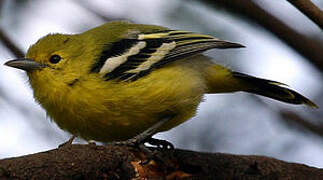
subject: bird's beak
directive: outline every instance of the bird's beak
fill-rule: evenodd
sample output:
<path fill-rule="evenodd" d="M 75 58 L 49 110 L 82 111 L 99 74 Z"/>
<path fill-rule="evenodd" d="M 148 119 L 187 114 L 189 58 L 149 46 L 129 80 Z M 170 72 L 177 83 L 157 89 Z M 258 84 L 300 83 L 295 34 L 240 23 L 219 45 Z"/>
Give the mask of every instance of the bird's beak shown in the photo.
<path fill-rule="evenodd" d="M 40 63 L 39 63 L 31 59 L 23 58 L 18 58 L 20 59 L 11 60 L 6 62 L 4 65 L 11 67 L 17 68 L 20 69 L 27 71 L 29 71 L 41 69 L 48 66 L 45 65 Z"/>

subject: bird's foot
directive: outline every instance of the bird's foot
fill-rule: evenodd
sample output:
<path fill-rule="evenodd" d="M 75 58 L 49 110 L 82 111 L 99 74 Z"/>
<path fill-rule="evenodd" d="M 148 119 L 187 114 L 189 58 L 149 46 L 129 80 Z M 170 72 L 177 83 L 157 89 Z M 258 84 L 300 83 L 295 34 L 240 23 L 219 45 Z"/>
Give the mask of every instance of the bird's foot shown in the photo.
<path fill-rule="evenodd" d="M 173 117 L 168 117 L 162 119 L 152 126 L 143 132 L 136 136 L 130 139 L 123 141 L 116 141 L 108 144 L 113 145 L 122 145 L 134 147 L 138 147 L 141 144 L 147 143 L 151 143 L 153 145 L 157 145 L 163 147 L 163 146 L 171 144 L 172 143 L 166 142 L 168 141 L 159 140 L 151 138 L 157 131 L 160 127 L 168 122 Z M 169 147 L 173 147 L 172 145 Z"/>
<path fill-rule="evenodd" d="M 109 145 L 123 146 L 132 147 L 139 150 L 140 152 L 144 153 L 146 157 L 144 161 L 141 162 L 142 165 L 148 164 L 151 160 L 154 160 L 159 161 L 165 164 L 166 164 L 165 157 L 170 157 L 174 151 L 174 145 L 169 142 L 165 140 L 162 140 L 149 137 L 150 138 L 145 139 L 145 141 L 139 141 L 138 142 L 136 138 L 129 139 L 124 141 L 120 141 L 109 143 Z M 145 143 L 152 145 L 152 147 L 148 146 L 145 145 Z"/>
<path fill-rule="evenodd" d="M 146 165 L 144 164 L 148 164 L 151 160 L 156 160 L 168 165 L 167 160 L 170 157 L 172 157 L 174 150 L 174 145 L 167 141 L 153 138 L 149 138 L 146 142 L 154 147 L 156 147 L 155 149 L 145 146 L 145 144 L 141 144 L 139 147 L 140 150 L 145 153 L 145 154 L 147 158 L 141 164 Z"/>
<path fill-rule="evenodd" d="M 157 139 L 150 137 L 152 138 L 147 139 L 147 143 L 149 143 L 149 144 L 157 147 L 158 149 L 163 150 L 169 150 L 173 151 L 174 149 L 174 145 L 171 143 L 165 140 Z"/>
<path fill-rule="evenodd" d="M 146 164 L 150 162 L 151 160 L 155 160 L 165 162 L 162 155 L 163 155 L 166 150 L 168 153 L 167 152 L 168 156 L 170 153 L 169 152 L 173 152 L 174 148 L 174 146 L 169 142 L 165 140 L 161 140 L 153 138 L 151 137 L 158 131 L 156 130 L 173 118 L 171 117 L 168 118 L 165 118 L 161 120 L 140 134 L 130 139 L 123 141 L 117 141 L 107 144 L 110 145 L 125 146 L 137 148 L 140 152 L 142 152 L 147 156 L 146 160 L 142 162 L 142 164 Z M 145 143 L 147 143 L 151 145 L 156 147 L 156 149 L 152 149 L 152 148 L 146 146 Z"/>

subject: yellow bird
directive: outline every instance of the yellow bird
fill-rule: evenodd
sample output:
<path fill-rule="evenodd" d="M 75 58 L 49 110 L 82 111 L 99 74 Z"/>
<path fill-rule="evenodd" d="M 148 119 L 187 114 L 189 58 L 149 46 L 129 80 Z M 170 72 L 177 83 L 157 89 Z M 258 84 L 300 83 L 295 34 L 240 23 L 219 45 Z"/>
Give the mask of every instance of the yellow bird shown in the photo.
<path fill-rule="evenodd" d="M 201 53 L 207 50 L 215 48 L 239 48 L 244 46 L 238 44 L 220 40 L 209 35 L 199 34 L 187 31 L 173 30 L 164 27 L 152 25 L 135 24 L 127 22 L 111 22 L 79 34 L 72 35 L 62 34 L 50 34 L 42 38 L 29 48 L 25 58 L 18 59 L 6 62 L 5 65 L 25 70 L 27 74 L 36 99 L 60 128 L 86 140 L 94 140 L 104 142 L 132 140 L 137 143 L 148 142 L 152 140 L 151 136 L 158 132 L 168 130 L 184 122 L 194 116 L 198 106 L 205 94 L 224 93 L 239 91 L 249 92 L 292 104 L 303 104 L 313 107 L 317 107 L 313 102 L 295 91 L 284 87 L 282 83 L 258 78 L 236 72 L 215 63 Z"/>

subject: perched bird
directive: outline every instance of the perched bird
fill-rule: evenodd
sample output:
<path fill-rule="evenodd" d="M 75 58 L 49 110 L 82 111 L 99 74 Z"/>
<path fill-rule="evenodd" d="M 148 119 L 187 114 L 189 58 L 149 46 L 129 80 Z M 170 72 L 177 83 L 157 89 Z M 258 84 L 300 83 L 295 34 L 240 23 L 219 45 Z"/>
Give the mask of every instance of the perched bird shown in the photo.
<path fill-rule="evenodd" d="M 198 106 L 205 94 L 224 93 L 243 91 L 264 96 L 291 104 L 303 104 L 313 107 L 318 107 L 307 98 L 278 82 L 254 77 L 233 71 L 223 66 L 216 64 L 201 53 L 207 50 L 215 48 L 239 48 L 244 46 L 239 44 L 220 40 L 212 36 L 179 30 L 172 30 L 161 26 L 137 24 L 126 22 L 111 22 L 79 34 L 72 35 L 62 34 L 50 34 L 42 38 L 29 48 L 25 58 L 8 61 L 5 65 L 25 70 L 27 74 L 36 99 L 46 111 L 50 118 L 56 122 L 59 127 L 86 140 L 94 140 L 103 142 L 120 141 L 131 139 L 135 142 L 143 142 L 151 140 L 151 136 L 158 132 L 168 130 L 184 122 L 194 116 Z"/>

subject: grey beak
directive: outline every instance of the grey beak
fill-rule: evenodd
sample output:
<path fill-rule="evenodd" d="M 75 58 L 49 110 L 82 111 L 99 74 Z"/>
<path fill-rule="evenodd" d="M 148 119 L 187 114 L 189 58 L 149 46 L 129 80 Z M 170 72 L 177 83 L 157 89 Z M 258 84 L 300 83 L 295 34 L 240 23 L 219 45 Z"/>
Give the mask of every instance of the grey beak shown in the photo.
<path fill-rule="evenodd" d="M 18 58 L 20 59 L 11 60 L 6 62 L 4 65 L 11 67 L 12 67 L 20 69 L 27 71 L 30 71 L 45 68 L 43 67 L 47 67 L 46 65 L 39 63 L 31 59 L 23 58 Z"/>

